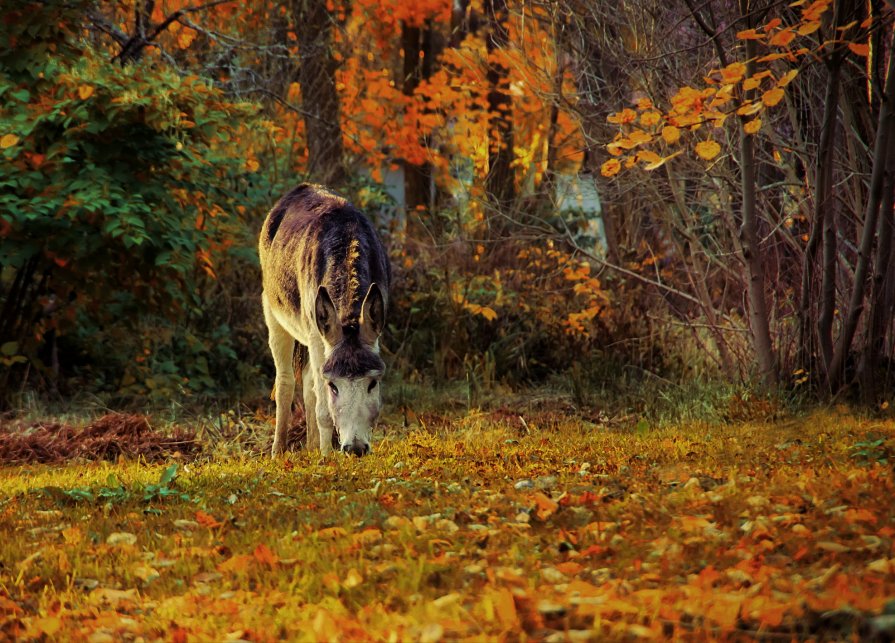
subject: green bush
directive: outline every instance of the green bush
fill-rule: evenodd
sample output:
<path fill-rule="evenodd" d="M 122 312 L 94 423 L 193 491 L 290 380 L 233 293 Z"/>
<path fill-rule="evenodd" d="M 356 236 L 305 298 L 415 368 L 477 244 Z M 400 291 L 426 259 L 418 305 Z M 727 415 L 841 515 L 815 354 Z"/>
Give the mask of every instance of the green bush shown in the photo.
<path fill-rule="evenodd" d="M 251 221 L 259 221 L 270 202 L 272 189 L 256 165 L 248 164 L 244 150 L 254 141 L 268 141 L 272 125 L 262 120 L 255 105 L 233 103 L 198 77 L 179 75 L 165 66 L 152 64 L 120 66 L 79 39 L 78 23 L 91 3 L 47 3 L 10 10 L 0 28 L 0 118 L 0 338 L 5 372 L 0 378 L 0 389 L 26 375 L 53 387 L 64 385 L 65 375 L 89 375 L 74 367 L 89 364 L 94 385 L 113 390 L 130 376 L 148 380 L 137 359 L 144 353 L 146 337 L 151 337 L 152 362 L 181 382 L 185 378 L 204 391 L 222 389 L 210 365 L 235 358 L 226 323 L 208 310 L 221 264 L 232 270 L 256 264 Z"/>

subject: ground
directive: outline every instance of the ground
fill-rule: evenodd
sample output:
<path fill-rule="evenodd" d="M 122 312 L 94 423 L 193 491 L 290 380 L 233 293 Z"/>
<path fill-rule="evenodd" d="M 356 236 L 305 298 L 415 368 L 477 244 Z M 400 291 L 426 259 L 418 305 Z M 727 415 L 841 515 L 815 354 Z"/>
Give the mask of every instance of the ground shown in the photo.
<path fill-rule="evenodd" d="M 830 410 L 775 421 L 664 426 L 590 423 L 566 414 L 465 413 L 386 432 L 366 459 L 334 455 L 324 460 L 302 451 L 273 462 L 261 452 L 226 447 L 227 437 L 198 455 L 188 450 L 153 459 L 121 455 L 116 462 L 84 460 L 0 467 L 0 638 L 20 640 L 252 640 L 525 640 L 572 641 L 659 638 L 694 640 L 863 638 L 889 640 L 895 631 L 895 511 L 893 480 L 894 421 L 859 418 L 847 411 Z"/>

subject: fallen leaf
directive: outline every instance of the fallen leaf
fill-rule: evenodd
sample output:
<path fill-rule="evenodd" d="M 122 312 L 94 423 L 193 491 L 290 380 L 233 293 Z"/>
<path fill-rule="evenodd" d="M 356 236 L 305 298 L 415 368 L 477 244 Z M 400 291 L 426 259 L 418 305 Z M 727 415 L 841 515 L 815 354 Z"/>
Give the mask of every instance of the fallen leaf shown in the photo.
<path fill-rule="evenodd" d="M 559 506 L 557 502 L 541 492 L 536 492 L 533 496 L 535 504 L 537 517 L 542 521 L 546 520 L 556 512 Z"/>
<path fill-rule="evenodd" d="M 109 535 L 106 540 L 107 544 L 115 546 L 121 546 L 119 545 L 130 546 L 135 545 L 137 541 L 137 537 L 135 534 L 127 532 L 114 532 Z"/>

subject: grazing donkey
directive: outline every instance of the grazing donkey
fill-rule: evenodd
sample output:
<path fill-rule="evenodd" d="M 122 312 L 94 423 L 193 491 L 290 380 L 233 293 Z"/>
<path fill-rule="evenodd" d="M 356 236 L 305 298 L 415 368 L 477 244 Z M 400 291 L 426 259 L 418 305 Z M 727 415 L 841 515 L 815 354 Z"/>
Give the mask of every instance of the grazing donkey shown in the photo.
<path fill-rule="evenodd" d="M 379 337 L 384 326 L 391 271 L 386 253 L 371 223 L 361 212 L 345 200 L 316 185 L 302 184 L 281 198 L 266 217 L 260 236 L 259 251 L 263 277 L 262 303 L 269 334 L 269 344 L 275 364 L 276 428 L 272 451 L 273 458 L 285 451 L 295 386 L 294 353 L 297 340 L 304 358 L 300 369 L 307 429 L 307 446 L 328 454 L 332 449 L 333 431 L 337 428 L 341 451 L 360 456 L 370 452 L 371 430 L 381 410 L 380 381 L 385 369 L 379 353 Z"/>

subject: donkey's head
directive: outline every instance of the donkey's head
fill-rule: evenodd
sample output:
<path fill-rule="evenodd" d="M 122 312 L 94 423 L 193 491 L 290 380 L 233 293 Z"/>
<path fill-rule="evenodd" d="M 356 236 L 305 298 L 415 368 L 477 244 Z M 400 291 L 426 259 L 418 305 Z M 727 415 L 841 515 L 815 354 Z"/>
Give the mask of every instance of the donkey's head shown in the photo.
<path fill-rule="evenodd" d="M 381 379 L 384 373 L 384 364 L 379 354 L 379 338 L 385 322 L 385 306 L 382 292 L 374 282 L 369 288 L 362 304 L 359 319 L 343 324 L 325 287 L 321 286 L 318 290 L 315 308 L 316 323 L 324 344 L 324 362 L 320 376 L 325 384 L 325 395 L 330 413 L 338 431 L 342 451 L 360 456 L 370 452 L 371 432 L 381 410 Z"/>

